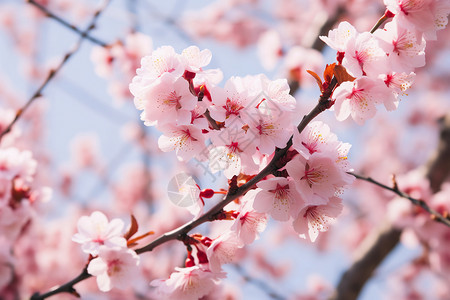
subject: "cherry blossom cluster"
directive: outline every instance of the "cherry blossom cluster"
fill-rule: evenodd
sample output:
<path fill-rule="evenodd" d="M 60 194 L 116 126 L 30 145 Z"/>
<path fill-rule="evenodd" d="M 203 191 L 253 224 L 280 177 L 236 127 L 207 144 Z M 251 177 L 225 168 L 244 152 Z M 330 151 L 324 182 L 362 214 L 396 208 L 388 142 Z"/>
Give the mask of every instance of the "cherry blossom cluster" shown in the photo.
<path fill-rule="evenodd" d="M 105 215 L 99 211 L 95 211 L 89 216 L 82 216 L 77 223 L 78 232 L 73 236 L 72 241 L 82 244 L 82 251 L 90 255 L 90 260 L 87 268 L 87 272 L 96 277 L 98 288 L 104 292 L 110 291 L 113 287 L 123 289 L 132 286 L 134 280 L 139 272 L 139 256 L 131 249 L 127 248 L 127 239 L 125 238 L 124 223 L 121 219 L 112 219 L 110 222 Z"/>
<path fill-rule="evenodd" d="M 321 39 L 337 52 L 337 62 L 346 68 L 347 72 L 356 79 L 352 81 L 347 81 L 341 84 L 333 93 L 334 107 L 337 119 L 342 121 L 351 116 L 356 123 L 361 124 L 376 115 L 376 105 L 383 104 L 387 110 L 393 110 L 397 108 L 400 100 L 399 96 L 403 95 L 411 85 L 415 75 L 414 70 L 425 65 L 425 52 L 426 40 L 436 40 L 436 31 L 444 28 L 447 23 L 447 16 L 450 11 L 449 1 L 431 0 L 420 1 L 406 0 L 385 0 L 387 8 L 384 18 L 393 18 L 382 29 L 371 33 L 367 32 L 359 33 L 349 22 L 343 22 L 335 29 L 330 31 L 328 36 L 321 36 Z"/>
<path fill-rule="evenodd" d="M 12 280 L 14 261 L 10 251 L 24 228 L 32 219 L 35 213 L 37 203 L 49 200 L 51 196 L 51 190 L 34 182 L 37 166 L 36 160 L 32 158 L 32 153 L 27 150 L 20 150 L 15 147 L 8 147 L 4 148 L 0 147 L 0 240 L 2 244 L 0 255 L 0 279 L 0 290 Z"/>

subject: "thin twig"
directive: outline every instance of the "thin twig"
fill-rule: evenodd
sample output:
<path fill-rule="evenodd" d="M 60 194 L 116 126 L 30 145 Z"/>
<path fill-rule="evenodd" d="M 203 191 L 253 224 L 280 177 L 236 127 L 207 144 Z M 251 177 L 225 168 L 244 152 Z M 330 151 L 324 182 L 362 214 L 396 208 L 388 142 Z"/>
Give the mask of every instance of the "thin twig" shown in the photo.
<path fill-rule="evenodd" d="M 23 114 L 35 100 L 41 96 L 43 91 L 48 84 L 55 76 L 61 69 L 70 58 L 78 51 L 81 46 L 82 42 L 87 38 L 87 35 L 91 30 L 95 28 L 95 24 L 98 18 L 101 13 L 106 7 L 109 4 L 110 0 L 105 0 L 104 5 L 102 5 L 100 9 L 96 11 L 89 25 L 86 30 L 82 32 L 79 39 L 72 50 L 65 54 L 63 58 L 59 64 L 56 68 L 50 70 L 45 80 L 37 90 L 25 104 L 22 108 L 17 111 L 15 116 L 11 123 L 0 133 L 0 142 L 4 135 L 10 132 L 12 128 L 19 119 Z"/>
<path fill-rule="evenodd" d="M 79 28 L 51 12 L 44 6 L 34 0 L 27 0 L 27 2 L 31 4 L 40 10 L 48 17 L 55 20 L 56 21 L 66 27 L 80 35 L 84 34 L 82 30 L 79 29 Z M 85 36 L 86 39 L 102 47 L 108 47 L 108 44 L 86 33 Z"/>
<path fill-rule="evenodd" d="M 41 295 L 38 293 L 33 294 L 30 299 L 31 300 L 42 300 L 54 295 L 62 293 L 69 293 L 79 297 L 79 295 L 74 288 L 74 285 L 92 276 L 87 271 L 87 265 L 83 270 L 77 277 L 63 285 L 57 288 L 46 293 Z"/>
<path fill-rule="evenodd" d="M 253 276 L 248 275 L 244 268 L 241 265 L 237 264 L 232 265 L 243 278 L 245 281 L 254 285 L 266 293 L 267 293 L 267 295 L 273 299 L 282 300 L 288 299 L 275 291 L 264 281 L 260 279 L 252 277 Z"/>
<path fill-rule="evenodd" d="M 426 202 L 420 199 L 416 199 L 398 189 L 398 186 L 390 187 L 379 182 L 370 177 L 361 176 L 352 172 L 347 173 L 354 176 L 358 179 L 363 180 L 369 182 L 394 193 L 401 197 L 409 200 L 413 204 L 422 208 L 428 212 L 431 216 L 433 220 L 440 222 L 450 227 L 450 219 L 443 216 L 438 212 L 428 206 Z"/>

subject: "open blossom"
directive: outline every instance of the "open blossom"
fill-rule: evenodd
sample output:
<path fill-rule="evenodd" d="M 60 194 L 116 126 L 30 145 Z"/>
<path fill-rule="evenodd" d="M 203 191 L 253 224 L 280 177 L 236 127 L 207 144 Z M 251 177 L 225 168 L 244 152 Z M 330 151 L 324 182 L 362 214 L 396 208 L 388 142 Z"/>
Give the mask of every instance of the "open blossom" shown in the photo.
<path fill-rule="evenodd" d="M 82 244 L 82 250 L 86 253 L 97 255 L 101 246 L 114 247 L 126 247 L 126 239 L 122 236 L 124 227 L 124 222 L 119 219 L 114 219 L 109 222 L 106 216 L 101 211 L 95 211 L 89 216 L 82 216 L 79 220 L 77 224 L 78 233 L 77 233 L 72 237 L 72 241 Z"/>
<path fill-rule="evenodd" d="M 379 73 L 379 70 L 382 65 L 386 63 L 387 55 L 380 46 L 377 38 L 368 32 L 363 32 L 350 39 L 346 45 L 344 52 L 344 56 L 342 64 L 352 76 L 357 77 L 364 75 L 376 77 Z"/>
<path fill-rule="evenodd" d="M 395 20 L 393 20 L 385 25 L 384 30 L 378 30 L 374 35 L 379 38 L 379 44 L 389 56 L 388 60 L 390 69 L 397 72 L 409 72 L 414 71 L 415 68 L 425 66 L 425 48 L 426 44 L 425 39 L 421 38 L 418 40 L 415 34 L 411 30 L 401 27 L 399 23 Z"/>
<path fill-rule="evenodd" d="M 257 46 L 258 48 L 258 55 L 262 65 L 266 70 L 273 70 L 282 55 L 282 45 L 280 36 L 276 30 L 268 30 L 262 34 L 259 38 Z"/>
<path fill-rule="evenodd" d="M 224 277 L 224 273 L 215 273 L 197 266 L 194 266 L 186 268 L 175 268 L 176 272 L 173 272 L 167 280 L 155 280 L 150 283 L 150 285 L 156 288 L 153 293 L 158 299 L 177 300 L 181 299 L 186 300 L 198 300 L 212 291 L 218 283 L 220 279 Z"/>
<path fill-rule="evenodd" d="M 19 177 L 28 182 L 32 180 L 32 177 L 36 171 L 37 163 L 32 157 L 32 153 L 29 151 L 22 151 L 13 147 L 4 149 L 0 149 L 0 179 L 4 179 L 10 181 L 15 178 Z"/>
<path fill-rule="evenodd" d="M 256 195 L 253 204 L 253 206 L 256 211 L 270 214 L 275 220 L 281 221 L 285 221 L 289 220 L 290 216 L 295 217 L 304 203 L 304 201 L 301 196 L 297 191 L 294 181 L 286 178 L 271 178 L 266 180 L 260 181 L 256 186 L 260 189 Z"/>
<path fill-rule="evenodd" d="M 230 127 L 217 131 L 211 132 L 211 139 L 213 146 L 209 152 L 209 166 L 212 171 L 215 172 L 223 170 L 226 177 L 230 178 L 242 172 L 246 173 L 251 170 L 257 170 L 252 158 L 252 154 L 256 151 L 252 143 L 255 133 L 249 130 L 245 131 L 243 128 L 245 124 L 238 117 L 233 123 L 229 124 Z"/>
<path fill-rule="evenodd" d="M 175 123 L 179 125 L 188 125 L 191 121 L 191 112 L 196 106 L 197 102 L 197 98 L 190 93 L 188 81 L 181 77 L 177 78 L 171 75 L 162 77 L 159 84 L 151 86 L 145 93 L 135 98 L 135 104 L 137 109 L 142 110 L 141 119 L 147 125 L 158 124 Z"/>
<path fill-rule="evenodd" d="M 169 74 L 175 77 L 179 77 L 182 76 L 185 70 L 185 62 L 183 58 L 178 54 L 175 51 L 172 46 L 163 46 L 153 51 L 151 55 L 146 57 L 142 58 L 141 63 L 141 68 L 137 69 L 137 75 L 135 79 L 141 77 L 146 80 L 155 80 L 165 75 Z"/>
<path fill-rule="evenodd" d="M 301 155 L 296 156 L 285 166 L 289 174 L 295 181 L 299 192 L 307 203 L 313 203 L 317 201 L 325 200 L 336 195 L 343 187 L 349 184 L 353 181 L 354 177 L 348 174 L 343 170 L 339 168 L 336 161 L 326 153 L 315 153 L 306 159 Z"/>
<path fill-rule="evenodd" d="M 356 36 L 357 32 L 355 28 L 348 22 L 344 21 L 339 24 L 337 28 L 329 31 L 328 36 L 320 36 L 320 39 L 326 43 L 330 47 L 338 52 L 345 52 L 348 41 Z"/>
<path fill-rule="evenodd" d="M 406 95 L 406 91 L 411 87 L 414 80 L 416 74 L 413 72 L 409 73 L 404 73 L 388 72 L 390 73 L 380 75 L 379 78 L 383 80 L 386 85 L 392 92 L 394 96 L 395 101 L 384 101 L 385 108 L 390 111 L 395 110 L 398 106 L 399 101 L 399 97 Z"/>
<path fill-rule="evenodd" d="M 96 277 L 98 287 L 101 291 L 106 292 L 114 288 L 124 289 L 133 285 L 133 283 L 139 275 L 138 269 L 139 261 L 139 257 L 133 250 L 124 248 L 110 248 L 102 246 L 98 252 L 98 256 L 90 261 L 87 269 L 88 273 Z"/>
<path fill-rule="evenodd" d="M 204 138 L 200 129 L 193 125 L 188 125 L 176 126 L 171 124 L 167 124 L 157 127 L 164 133 L 158 140 L 158 145 L 161 150 L 165 152 L 171 151 L 175 150 L 179 160 L 187 161 L 197 154 L 201 152 L 205 147 Z"/>
<path fill-rule="evenodd" d="M 213 240 L 211 244 L 208 248 L 206 252 L 208 259 L 209 263 L 209 267 L 211 271 L 216 273 L 221 271 L 221 265 L 233 262 L 235 260 L 235 256 L 236 252 L 242 243 L 239 239 L 234 232 L 228 232 L 224 234 Z"/>
<path fill-rule="evenodd" d="M 450 10 L 450 6 L 446 0 L 384 0 L 388 10 L 395 14 L 395 18 L 402 26 L 402 27 L 415 29 L 419 38 L 423 33 L 426 39 L 432 40 L 436 40 L 436 31 L 444 28 L 447 23 L 447 16 Z"/>
<path fill-rule="evenodd" d="M 239 77 L 231 77 L 225 84 L 225 88 L 216 87 L 211 91 L 212 99 L 214 105 L 210 108 L 210 113 L 213 119 L 217 121 L 224 122 L 227 127 L 230 124 L 246 110 L 255 99 L 255 94 L 251 93 L 247 88 L 247 85 L 243 78 Z"/>
<path fill-rule="evenodd" d="M 326 201 L 315 204 L 308 204 L 304 207 L 302 209 L 294 221 L 293 226 L 296 232 L 300 234 L 300 237 L 304 238 L 313 242 L 315 241 L 319 233 L 327 231 L 330 224 L 334 222 L 337 217 L 342 211 L 343 207 L 341 199 L 337 197 L 333 197 Z"/>
<path fill-rule="evenodd" d="M 207 66 L 210 62 L 212 57 L 211 51 L 207 49 L 201 50 L 196 46 L 190 46 L 182 51 L 181 56 L 185 58 L 186 60 L 186 70 L 192 72 L 196 73 L 202 71 L 202 67 L 203 67 Z"/>
<path fill-rule="evenodd" d="M 251 244 L 254 240 L 258 238 L 260 233 L 266 228 L 268 216 L 264 213 L 260 213 L 253 209 L 253 202 L 256 195 L 258 191 L 251 190 L 246 193 L 242 199 L 242 204 L 239 210 L 239 214 L 231 227 L 231 231 L 235 232 L 240 239 L 244 244 Z"/>
<path fill-rule="evenodd" d="M 337 120 L 342 121 L 348 118 L 350 115 L 357 124 L 362 125 L 367 120 L 374 117 L 376 113 L 376 105 L 384 102 L 387 107 L 392 107 L 388 103 L 397 101 L 392 93 L 381 80 L 376 80 L 365 77 L 361 77 L 352 82 L 348 81 L 344 82 L 339 86 L 336 89 L 333 94 L 333 99 L 335 99 L 335 103 L 334 107 Z"/>

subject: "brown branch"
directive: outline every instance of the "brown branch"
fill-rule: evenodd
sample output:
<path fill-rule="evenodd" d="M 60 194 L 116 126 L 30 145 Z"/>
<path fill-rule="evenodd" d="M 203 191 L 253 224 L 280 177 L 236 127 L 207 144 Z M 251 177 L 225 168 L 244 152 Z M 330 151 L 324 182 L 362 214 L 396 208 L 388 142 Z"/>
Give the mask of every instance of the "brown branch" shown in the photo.
<path fill-rule="evenodd" d="M 427 211 L 431 216 L 434 221 L 440 222 L 450 227 L 450 219 L 447 218 L 441 215 L 440 213 L 429 207 L 425 201 L 418 199 L 416 199 L 405 193 L 400 190 L 397 185 L 390 187 L 379 182 L 370 177 L 361 176 L 352 172 L 347 173 L 354 176 L 358 179 L 366 181 L 376 185 L 387 190 L 391 191 L 401 197 L 410 200 L 412 204 L 420 207 Z"/>
<path fill-rule="evenodd" d="M 69 293 L 74 295 L 78 297 L 79 298 L 80 297 L 76 290 L 75 290 L 73 286 L 78 283 L 92 276 L 87 271 L 87 265 L 77 277 L 63 285 L 57 288 L 46 293 L 41 295 L 38 293 L 33 294 L 30 299 L 31 300 L 42 300 L 54 295 L 62 293 Z"/>
<path fill-rule="evenodd" d="M 43 91 L 48 84 L 55 76 L 61 69 L 65 64 L 79 49 L 83 41 L 87 38 L 87 34 L 93 29 L 95 28 L 95 24 L 99 16 L 109 3 L 110 0 L 105 0 L 103 5 L 96 11 L 89 25 L 86 30 L 82 32 L 79 39 L 72 50 L 65 54 L 63 58 L 59 64 L 56 68 L 50 70 L 45 80 L 37 90 L 25 104 L 24 106 L 17 111 L 15 116 L 11 123 L 0 133 L 0 141 L 6 134 L 10 132 L 12 128 L 19 119 L 23 114 L 35 100 L 41 96 Z"/>
<path fill-rule="evenodd" d="M 56 21 L 65 27 L 73 31 L 82 36 L 84 35 L 86 39 L 102 47 L 106 47 L 109 45 L 108 44 L 84 32 L 74 25 L 61 18 L 50 11 L 44 6 L 34 0 L 26 0 L 26 1 L 40 10 L 48 17 L 55 20 Z"/>
<path fill-rule="evenodd" d="M 331 298 L 333 300 L 351 300 L 356 299 L 365 284 L 370 278 L 375 270 L 384 259 L 396 246 L 400 240 L 401 230 L 389 224 L 383 224 L 382 228 L 376 230 L 364 240 L 361 246 L 356 250 L 357 258 L 353 264 L 342 276 L 334 294 Z M 427 165 L 426 177 L 430 182 L 431 189 L 435 193 L 439 191 L 442 184 L 449 174 L 450 170 L 449 166 L 450 162 L 450 115 L 447 115 L 442 121 L 439 146 Z"/>

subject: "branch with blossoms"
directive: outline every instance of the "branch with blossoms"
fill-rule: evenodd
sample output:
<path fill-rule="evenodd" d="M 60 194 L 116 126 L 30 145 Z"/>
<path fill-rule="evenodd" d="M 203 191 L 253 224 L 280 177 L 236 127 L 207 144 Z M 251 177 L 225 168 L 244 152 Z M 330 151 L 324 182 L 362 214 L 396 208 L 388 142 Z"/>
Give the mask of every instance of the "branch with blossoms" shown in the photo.
<path fill-rule="evenodd" d="M 358 179 L 366 181 L 376 185 L 382 188 L 390 191 L 401 197 L 409 200 L 413 204 L 420 207 L 426 211 L 430 214 L 430 218 L 434 220 L 450 227 L 450 220 L 449 214 L 446 210 L 442 214 L 432 208 L 423 200 L 414 198 L 407 194 L 403 192 L 399 189 L 394 175 L 392 179 L 393 183 L 393 187 L 390 187 L 382 183 L 377 181 L 370 177 L 362 176 L 352 172 L 348 173 L 352 175 Z"/>
<path fill-rule="evenodd" d="M 343 274 L 330 300 L 348 300 L 357 299 L 360 292 L 377 268 L 388 254 L 398 245 L 403 229 L 393 225 L 388 222 L 384 222 L 380 227 L 375 229 L 364 241 L 359 248 L 355 251 L 356 257 L 354 262 Z M 448 154 L 450 149 L 450 117 L 447 115 L 442 126 L 439 146 L 431 158 L 428 164 L 425 176 L 430 183 L 430 187 L 433 193 L 438 193 L 445 179 L 449 176 L 450 169 L 446 166 L 450 163 Z M 370 182 L 395 193 L 400 197 L 409 199 L 413 204 L 418 205 L 428 211 L 432 215 L 439 215 L 448 221 L 448 218 L 445 218 L 434 210 L 430 209 L 425 201 L 415 199 L 400 191 L 395 180 L 393 189 L 372 179 L 354 174 L 356 178 Z M 432 217 L 431 219 L 447 224 Z M 426 227 L 422 222 L 420 225 Z M 425 205 L 429 209 L 422 207 Z"/>
<path fill-rule="evenodd" d="M 263 75 L 229 78 L 223 88 L 217 85 L 223 77 L 221 71 L 204 69 L 211 61 L 211 52 L 191 46 L 178 53 L 170 46 L 160 47 L 143 58 L 130 87 L 136 108 L 141 111 L 141 121 L 162 131 L 157 145 L 164 152 L 174 151 L 179 161 L 188 161 L 193 158 L 208 164 L 208 170 L 214 173 L 221 171 L 228 180 L 228 191 L 201 190 L 191 176 L 181 182 L 176 177 L 174 190 L 170 190 L 171 199 L 194 215 L 193 220 L 172 231 L 165 233 L 143 247 L 132 250 L 138 238 L 132 239 L 133 225 L 127 234 L 123 234 L 123 222 L 116 218 L 109 222 L 100 211 L 80 218 L 73 241 L 82 244 L 82 250 L 90 255 L 87 271 L 89 275 L 95 276 L 100 291 L 109 291 L 114 287 L 123 288 L 132 282 L 134 273 L 139 265 L 139 254 L 150 251 L 171 240 L 178 240 L 186 246 L 187 255 L 184 268 L 176 268 L 169 278 L 151 281 L 155 297 L 170 299 L 184 298 L 197 299 L 207 295 L 224 275 L 222 265 L 232 262 L 238 249 L 252 243 L 265 228 L 269 216 L 280 222 L 292 221 L 293 228 L 298 236 L 314 243 L 320 233 L 326 231 L 342 211 L 341 192 L 355 180 L 347 160 L 350 144 L 341 142 L 326 124 L 312 120 L 325 110 L 334 107 L 337 119 L 342 121 L 350 117 L 359 125 L 376 115 L 377 106 L 384 105 L 387 110 L 395 110 L 400 102 L 399 97 L 411 86 L 415 68 L 423 66 L 426 38 L 432 38 L 438 28 L 421 23 L 415 24 L 417 7 L 397 7 L 390 3 L 386 12 L 371 32 L 359 32 L 349 23 L 343 22 L 321 40 L 337 51 L 336 63 L 326 66 L 322 79 L 312 71 L 321 92 L 318 103 L 309 114 L 305 115 L 298 126 L 293 125 L 295 103 L 286 80 L 270 80 Z M 188 233 L 203 223 L 228 220 L 228 228 L 215 237 Z M 223 192 L 227 195 L 204 214 L 205 200 Z M 441 15 L 440 1 L 436 6 L 426 7 L 433 20 Z M 376 31 L 387 19 L 391 19 L 382 30 Z M 44 299 L 37 294 L 35 299 Z"/>
<path fill-rule="evenodd" d="M 86 30 L 81 33 L 79 38 L 77 42 L 74 46 L 71 51 L 67 52 L 59 63 L 56 67 L 51 69 L 43 83 L 39 87 L 24 105 L 16 113 L 14 118 L 4 130 L 0 134 L 0 142 L 4 136 L 10 132 L 15 124 L 34 101 L 39 98 L 44 90 L 51 81 L 58 73 L 70 58 L 80 49 L 81 45 L 86 38 L 90 31 L 94 29 L 96 22 L 98 18 L 108 5 L 110 1 L 109 0 L 105 0 L 100 7 L 96 11 L 93 16 Z"/>

